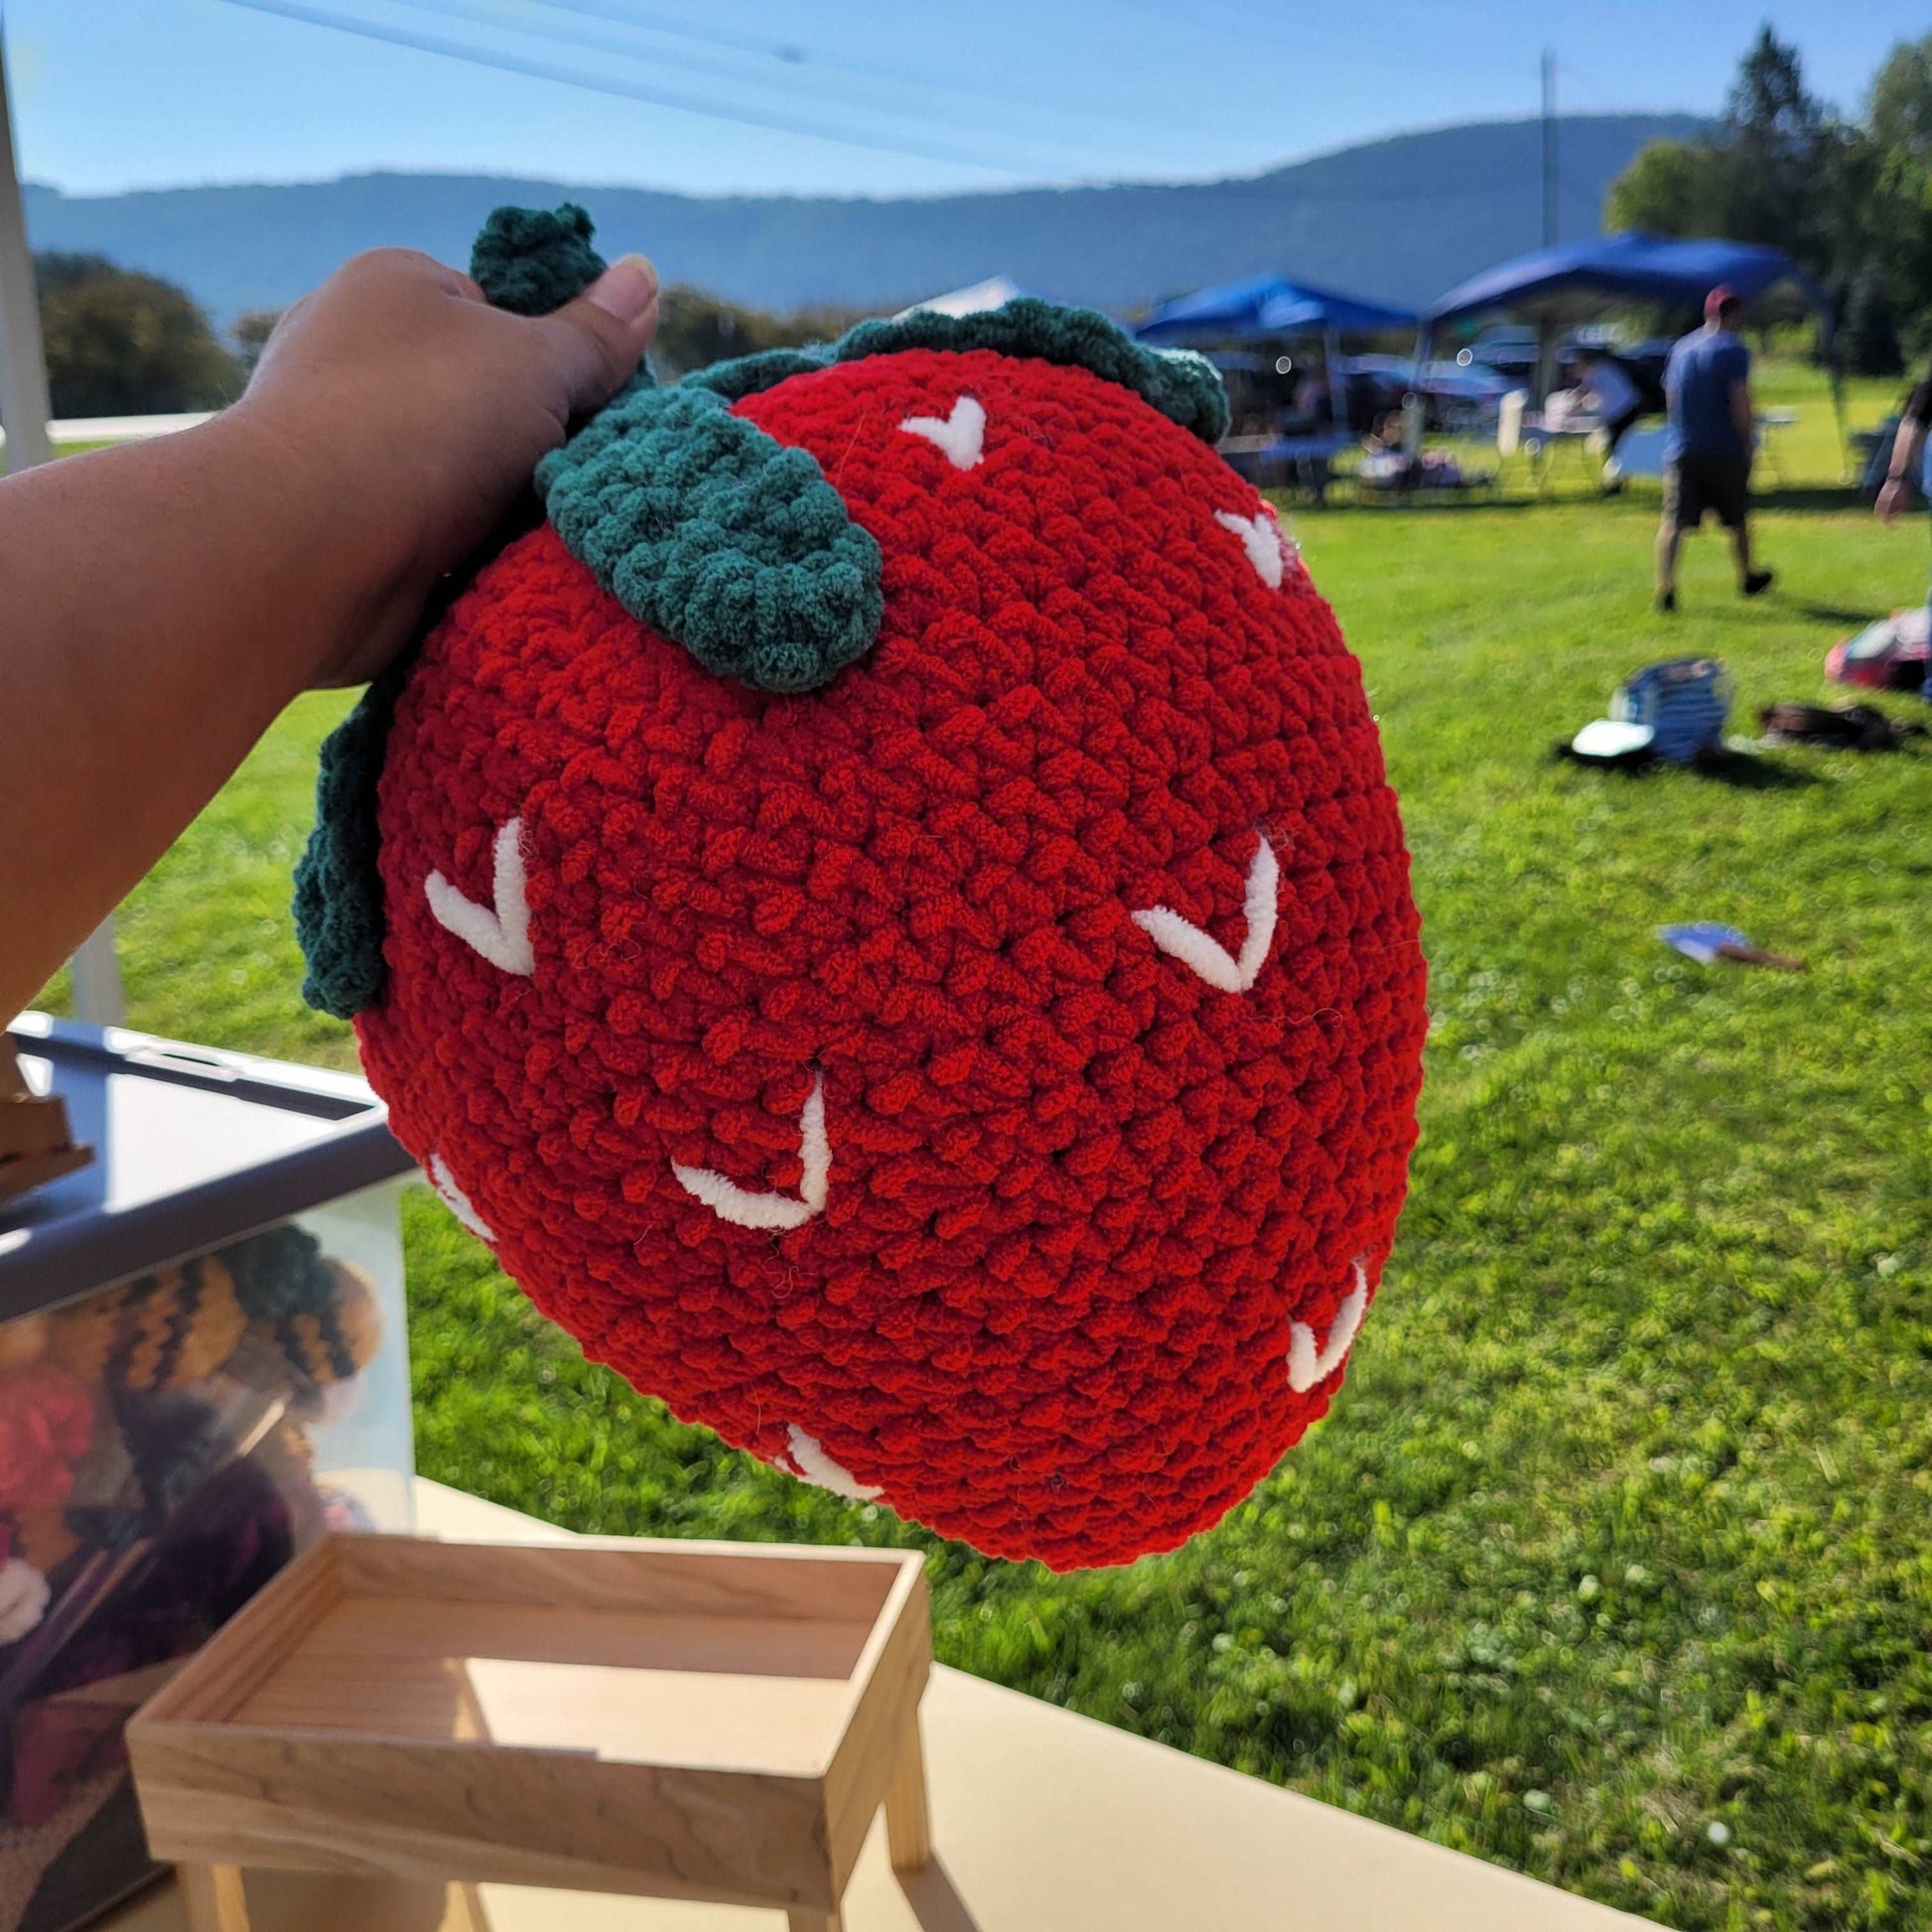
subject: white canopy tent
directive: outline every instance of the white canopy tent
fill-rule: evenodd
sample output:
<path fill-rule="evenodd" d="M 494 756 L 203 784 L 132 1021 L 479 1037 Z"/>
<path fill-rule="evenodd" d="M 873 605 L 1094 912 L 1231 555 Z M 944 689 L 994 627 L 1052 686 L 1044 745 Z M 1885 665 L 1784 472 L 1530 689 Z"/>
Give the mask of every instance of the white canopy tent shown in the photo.
<path fill-rule="evenodd" d="M 956 317 L 1000 309 L 1011 300 L 1035 293 L 1005 276 L 995 276 L 974 284 L 925 299 L 900 312 L 897 320 L 920 311 Z"/>
<path fill-rule="evenodd" d="M 4 40 L 0 36 L 0 429 L 4 429 L 7 469 L 16 473 L 49 460 L 54 450 L 49 432 L 50 398 L 33 267 L 26 227 L 13 133 Z M 111 916 L 84 942 L 72 959 L 73 1003 L 79 1019 L 97 1025 L 116 1025 L 125 1017 Z"/>

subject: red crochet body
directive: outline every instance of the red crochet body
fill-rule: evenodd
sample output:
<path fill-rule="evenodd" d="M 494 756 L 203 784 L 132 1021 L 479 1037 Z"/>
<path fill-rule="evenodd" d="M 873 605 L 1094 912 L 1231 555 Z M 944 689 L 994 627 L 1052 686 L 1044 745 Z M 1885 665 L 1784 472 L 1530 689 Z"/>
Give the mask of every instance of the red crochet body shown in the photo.
<path fill-rule="evenodd" d="M 379 793 L 388 994 L 357 1022 L 365 1062 L 403 1141 L 489 1233 L 508 1273 L 597 1359 L 766 1460 L 818 1477 L 828 1464 L 902 1513 L 992 1554 L 1073 1568 L 1171 1548 L 1239 1501 L 1326 1408 L 1355 1319 L 1388 1252 L 1405 1187 L 1424 1027 L 1424 973 L 1400 824 L 1354 659 L 1256 493 L 1202 445 L 1130 393 L 1084 371 L 991 353 L 914 350 L 800 374 L 737 406 L 775 439 L 808 449 L 885 554 L 886 617 L 875 650 L 815 695 L 770 697 L 719 680 L 626 615 L 545 526 L 493 560 L 432 637 L 399 705 Z M 1167 906 L 1239 957 L 1247 883 L 1264 837 L 1281 867 L 1274 939 L 1248 991 L 1221 991 L 1132 916 Z M 499 829 L 520 820 L 531 971 L 505 972 L 432 914 L 429 875 L 490 908 Z M 673 1170 L 799 1199 L 802 1115 L 818 1086 L 831 1158 L 822 1209 L 788 1231 L 732 1224 Z M 964 395 L 986 410 L 981 461 L 968 469 L 905 420 L 947 418 Z M 1290 1388 L 1295 1323 L 1320 1379 Z"/>

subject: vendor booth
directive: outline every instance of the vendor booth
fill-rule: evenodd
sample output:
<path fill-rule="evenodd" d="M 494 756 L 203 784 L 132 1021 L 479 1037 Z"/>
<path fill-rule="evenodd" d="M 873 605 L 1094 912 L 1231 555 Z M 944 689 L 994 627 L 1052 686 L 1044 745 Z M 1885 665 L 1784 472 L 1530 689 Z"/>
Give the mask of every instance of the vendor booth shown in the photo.
<path fill-rule="evenodd" d="M 1529 394 L 1505 419 L 1504 439 L 1555 435 L 1557 430 L 1536 413 L 1556 386 L 1565 332 L 1601 317 L 1605 308 L 1621 300 L 1695 312 L 1713 287 L 1727 285 L 1748 303 L 1781 286 L 1795 287 L 1822 316 L 1829 360 L 1833 318 L 1827 293 L 1782 249 L 1710 237 L 1667 237 L 1631 231 L 1530 252 L 1479 273 L 1447 292 L 1425 313 L 1418 341 L 1418 360 L 1426 360 L 1453 325 L 1504 315 L 1533 326 L 1537 352 Z M 1834 359 L 1831 383 L 1843 437 L 1843 403 Z"/>
<path fill-rule="evenodd" d="M 1300 477 L 1319 496 L 1331 458 L 1355 442 L 1352 402 L 1359 379 L 1342 354 L 1343 339 L 1404 334 L 1416 325 L 1413 313 L 1270 274 L 1205 288 L 1161 305 L 1134 331 L 1138 340 L 1154 345 L 1195 347 L 1220 357 L 1316 336 L 1323 345 L 1322 392 L 1317 406 L 1295 416 L 1276 408 L 1276 420 L 1224 440 L 1221 453 L 1243 474 L 1258 482 Z"/>
<path fill-rule="evenodd" d="M 1727 285 L 1748 303 L 1780 285 L 1794 285 L 1825 317 L 1830 338 L 1830 304 L 1823 289 L 1782 249 L 1716 238 L 1677 238 L 1631 231 L 1535 251 L 1494 266 L 1453 287 L 1432 305 L 1423 318 L 1419 354 L 1423 359 L 1452 324 L 1498 315 L 1513 316 L 1536 327 L 1539 351 L 1533 393 L 1539 401 L 1552 384 L 1560 331 L 1599 317 L 1607 303 L 1620 299 L 1695 310 L 1714 286 Z"/>

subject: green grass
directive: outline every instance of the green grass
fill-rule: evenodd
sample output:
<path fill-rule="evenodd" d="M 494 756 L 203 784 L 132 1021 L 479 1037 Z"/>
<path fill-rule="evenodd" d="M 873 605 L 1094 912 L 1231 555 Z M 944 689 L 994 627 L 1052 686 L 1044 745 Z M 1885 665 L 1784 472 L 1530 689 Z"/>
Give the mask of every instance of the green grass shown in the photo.
<path fill-rule="evenodd" d="M 1655 489 L 1618 501 L 1301 515 L 1306 553 L 1364 663 L 1414 849 L 1435 1012 L 1414 1188 L 1394 1261 L 1332 1418 L 1212 1535 L 1128 1571 L 1067 1578 L 989 1562 L 765 1471 L 582 1363 L 425 1193 L 408 1210 L 420 1462 L 427 1473 L 585 1530 L 907 1542 L 927 1547 L 944 1660 L 1681 1928 L 1924 1926 L 1932 1919 L 1932 1177 L 1927 907 L 1932 886 L 1932 758 L 1776 753 L 1755 788 L 1670 770 L 1633 780 L 1552 763 L 1547 754 L 1643 660 L 1695 647 L 1727 659 L 1740 705 L 1821 694 L 1822 652 L 1863 618 L 1923 593 L 1924 529 L 1884 534 L 1856 509 L 1772 510 L 1760 533 L 1779 591 L 1739 605 L 1715 533 L 1691 542 L 1676 622 L 1648 609 Z M 300 1009 L 284 882 L 307 818 L 314 746 L 342 700 L 301 704 L 134 898 L 123 931 L 135 1023 L 192 1037 L 345 1063 L 345 1035 Z M 1812 963 L 1806 976 L 1695 967 L 1655 941 L 1660 921 L 1722 917 Z M 1796 369 L 1775 384 L 1806 411 L 1787 461 L 1821 480 L 1837 466 L 1818 382 Z"/>

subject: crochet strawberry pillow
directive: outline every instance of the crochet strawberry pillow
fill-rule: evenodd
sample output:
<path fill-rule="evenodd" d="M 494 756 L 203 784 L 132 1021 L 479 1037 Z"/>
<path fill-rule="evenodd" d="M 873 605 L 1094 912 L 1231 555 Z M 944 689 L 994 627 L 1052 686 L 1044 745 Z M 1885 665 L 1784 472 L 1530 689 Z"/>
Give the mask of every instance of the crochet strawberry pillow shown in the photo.
<path fill-rule="evenodd" d="M 993 313 L 865 323 L 828 349 L 760 353 L 658 386 L 642 375 L 538 468 L 535 512 L 487 558 L 330 743 L 297 899 L 314 1003 L 354 1019 L 366 1071 L 438 1191 L 545 1312 L 641 1389 L 777 1466 L 1002 1556 L 1085 1567 L 1172 1548 L 1238 1502 L 1327 1408 L 1389 1253 L 1415 1131 L 1426 979 L 1401 828 L 1357 665 L 1269 505 L 1215 455 L 1227 408 L 1208 362 L 1141 348 L 1099 316 L 1020 299 Z M 573 295 L 600 268 L 581 210 L 492 216 L 474 269 L 491 299 L 535 313 Z"/>

